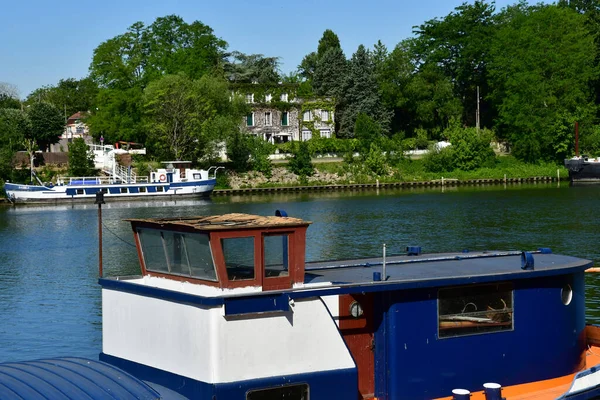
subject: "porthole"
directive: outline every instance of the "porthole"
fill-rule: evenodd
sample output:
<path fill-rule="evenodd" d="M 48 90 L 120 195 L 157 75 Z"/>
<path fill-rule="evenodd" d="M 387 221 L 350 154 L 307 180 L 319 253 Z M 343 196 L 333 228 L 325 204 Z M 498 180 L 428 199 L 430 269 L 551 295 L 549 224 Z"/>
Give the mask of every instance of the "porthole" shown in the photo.
<path fill-rule="evenodd" d="M 349 311 L 350 315 L 354 318 L 358 318 L 363 316 L 363 311 L 362 307 L 357 301 L 353 301 L 350 305 L 349 307 Z"/>
<path fill-rule="evenodd" d="M 568 284 L 561 289 L 561 299 L 563 304 L 565 305 L 569 305 L 572 301 L 573 293 L 571 286 Z"/>

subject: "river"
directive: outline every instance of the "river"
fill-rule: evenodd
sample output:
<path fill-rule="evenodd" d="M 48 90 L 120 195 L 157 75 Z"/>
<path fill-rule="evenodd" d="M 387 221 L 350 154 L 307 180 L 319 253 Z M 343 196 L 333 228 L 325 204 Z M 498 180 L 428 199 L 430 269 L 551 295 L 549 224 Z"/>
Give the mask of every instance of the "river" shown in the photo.
<path fill-rule="evenodd" d="M 407 245 L 419 245 L 426 252 L 473 250 L 530 250 L 548 246 L 555 252 L 591 259 L 600 266 L 600 248 L 596 234 L 600 228 L 600 213 L 593 212 L 600 203 L 600 186 L 572 186 L 550 184 L 396 190 L 232 196 L 201 200 L 108 203 L 102 207 L 104 271 L 106 275 L 130 275 L 140 273 L 129 224 L 121 220 L 128 218 L 204 215 L 237 212 L 272 215 L 276 209 L 285 209 L 289 215 L 313 221 L 307 233 L 307 260 L 363 257 L 381 254 L 383 244 L 387 244 L 388 254 L 401 252 Z M 95 204 L 0 207 L 0 362 L 63 356 L 78 356 L 96 359 L 101 349 L 101 297 L 98 282 L 98 213 Z M 587 317 L 589 322 L 600 323 L 600 275 L 586 274 Z"/>

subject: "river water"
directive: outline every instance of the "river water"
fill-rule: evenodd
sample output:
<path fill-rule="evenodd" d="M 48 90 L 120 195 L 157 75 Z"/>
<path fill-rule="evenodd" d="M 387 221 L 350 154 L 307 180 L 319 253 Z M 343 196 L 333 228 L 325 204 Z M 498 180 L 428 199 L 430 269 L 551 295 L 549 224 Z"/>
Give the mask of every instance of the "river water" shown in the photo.
<path fill-rule="evenodd" d="M 600 213 L 594 212 L 600 205 L 600 186 L 570 187 L 564 184 L 551 184 L 374 191 L 231 196 L 202 200 L 109 203 L 103 206 L 103 260 L 105 275 L 136 275 L 139 269 L 129 223 L 121 221 L 128 218 L 204 215 L 237 212 L 272 215 L 276 209 L 285 209 L 289 215 L 312 221 L 307 237 L 307 261 L 380 255 L 385 242 L 389 254 L 401 252 L 407 245 L 419 245 L 426 252 L 473 250 L 531 250 L 547 246 L 556 252 L 592 259 L 600 267 L 600 250 L 597 233 L 600 229 Z M 101 350 L 101 297 L 98 283 L 98 213 L 95 204 L 0 207 L 0 362 L 62 356 L 96 357 Z M 600 323 L 600 275 L 586 274 L 587 317 L 589 322 Z"/>

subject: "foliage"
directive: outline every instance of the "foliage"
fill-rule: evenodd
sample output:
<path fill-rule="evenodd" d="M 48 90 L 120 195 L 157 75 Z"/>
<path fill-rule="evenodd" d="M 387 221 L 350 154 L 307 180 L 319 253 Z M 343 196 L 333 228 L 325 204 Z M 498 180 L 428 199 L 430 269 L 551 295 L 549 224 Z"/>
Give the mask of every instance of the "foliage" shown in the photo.
<path fill-rule="evenodd" d="M 262 172 L 269 179 L 272 175 L 272 165 L 271 161 L 269 157 L 274 151 L 275 146 L 265 141 L 261 138 L 254 136 L 250 136 L 248 140 L 249 140 L 251 156 L 251 166 L 254 171 Z"/>
<path fill-rule="evenodd" d="M 86 122 L 89 126 L 93 136 L 97 138 L 104 137 L 106 143 L 114 143 L 121 140 L 142 143 L 146 143 L 147 139 L 147 133 L 142 124 L 142 117 L 143 109 L 142 105 L 143 91 L 141 87 L 133 87 L 124 89 L 109 89 L 103 88 L 99 90 L 97 101 L 97 106 L 88 117 Z"/>
<path fill-rule="evenodd" d="M 347 61 L 341 48 L 331 48 L 326 51 L 318 60 L 313 79 L 313 88 L 315 93 L 319 96 L 324 96 L 340 98 L 342 94 L 344 79 L 347 73 L 348 67 Z"/>
<path fill-rule="evenodd" d="M 17 109 L 21 108 L 21 103 L 18 99 L 13 97 L 8 94 L 0 92 L 0 109 Z"/>
<path fill-rule="evenodd" d="M 589 129 L 589 133 L 581 138 L 580 142 L 581 150 L 581 154 L 587 154 L 594 157 L 600 156 L 600 125 L 594 125 Z"/>
<path fill-rule="evenodd" d="M 302 177 L 312 176 L 314 172 L 314 166 L 312 165 L 310 152 L 307 141 L 302 141 L 297 144 L 293 145 L 292 150 L 292 156 L 289 160 L 288 165 L 288 169 L 292 172 Z"/>
<path fill-rule="evenodd" d="M 56 86 L 44 86 L 33 91 L 26 99 L 25 104 L 30 105 L 41 101 L 50 103 L 65 114 L 65 119 L 77 112 L 83 111 L 83 112 L 92 110 L 94 104 L 98 93 L 98 88 L 95 82 L 91 78 L 87 77 L 80 80 L 72 79 L 74 78 L 61 79 Z"/>
<path fill-rule="evenodd" d="M 14 180 L 13 176 L 12 159 L 17 151 L 22 150 L 25 136 L 30 130 L 30 122 L 27 114 L 20 110 L 4 108 L 6 109 L 0 109 L 0 179 L 5 180 L 9 179 Z"/>
<path fill-rule="evenodd" d="M 370 148 L 368 153 L 364 159 L 364 163 L 365 167 L 375 174 L 379 176 L 384 175 L 388 172 L 388 168 L 385 156 L 382 151 L 380 147 L 375 143 L 371 143 Z"/>
<path fill-rule="evenodd" d="M 568 134 L 576 120 L 590 126 L 597 109 L 590 87 L 598 75 L 598 67 L 595 62 L 596 50 L 593 37 L 588 30 L 585 17 L 567 8 L 543 5 L 529 6 L 520 4 L 504 10 L 500 17 L 501 24 L 490 50 L 491 56 L 489 72 L 494 89 L 491 98 L 498 110 L 497 131 L 500 137 L 508 139 L 513 145 L 514 154 L 520 159 L 535 162 L 541 160 L 560 160 L 571 153 L 573 148 L 572 136 Z"/>
<path fill-rule="evenodd" d="M 463 128 L 456 124 L 444 131 L 444 135 L 447 136 L 452 145 L 453 159 L 453 168 L 465 171 L 472 170 L 486 166 L 489 167 L 493 166 L 495 161 L 495 154 L 490 145 L 493 135 L 491 131 L 485 129 L 481 130 L 474 128 Z"/>
<path fill-rule="evenodd" d="M 464 112 L 462 121 L 468 125 L 475 126 L 475 119 L 477 103 L 476 93 L 478 85 L 482 93 L 488 93 L 487 67 L 490 61 L 489 46 L 496 29 L 494 18 L 495 4 L 482 0 L 476 0 L 471 4 L 464 3 L 444 18 L 430 20 L 417 27 L 415 31 L 417 36 L 413 48 L 416 62 L 429 72 L 440 70 L 447 79 L 453 83 L 453 97 L 461 103 L 460 107 Z M 492 112 L 487 112 L 488 108 L 484 97 L 482 107 L 482 126 L 490 126 L 494 116 Z M 511 42 L 504 42 L 505 47 Z"/>
<path fill-rule="evenodd" d="M 227 156 L 232 165 L 232 170 L 239 172 L 244 172 L 250 169 L 250 165 L 251 145 L 250 141 L 251 139 L 249 135 L 238 130 L 232 133 L 227 140 Z"/>
<path fill-rule="evenodd" d="M 65 121 L 59 110 L 52 104 L 45 102 L 36 102 L 29 106 L 27 112 L 31 125 L 31 130 L 29 135 L 25 137 L 35 141 L 39 149 L 46 151 L 50 145 L 59 142 L 59 136 L 63 133 Z"/>
<path fill-rule="evenodd" d="M 94 156 L 93 151 L 91 151 L 89 147 L 82 138 L 75 138 L 72 143 L 69 144 L 68 154 L 69 162 L 69 174 L 73 176 L 88 176 L 95 175 L 94 162 Z"/>
<path fill-rule="evenodd" d="M 391 115 L 389 111 L 385 109 L 379 93 L 373 63 L 368 51 L 361 45 L 353 56 L 350 62 L 349 72 L 345 81 L 341 102 L 342 116 L 338 111 L 337 116 L 340 126 L 338 134 L 342 137 L 355 137 L 354 129 L 357 116 L 362 112 L 372 118 L 379 126 L 382 132 L 386 133 L 388 132 Z"/>
<path fill-rule="evenodd" d="M 255 54 L 247 55 L 237 51 L 231 52 L 231 61 L 226 62 L 224 67 L 227 78 L 232 82 L 254 83 L 263 84 L 276 84 L 280 81 L 281 77 L 279 70 L 279 57 L 265 57 L 261 54 Z"/>
<path fill-rule="evenodd" d="M 425 171 L 430 172 L 449 172 L 454 170 L 455 158 L 454 149 L 452 146 L 441 148 L 435 145 L 431 145 L 429 151 L 423 159 L 423 164 Z"/>
<path fill-rule="evenodd" d="M 380 126 L 370 117 L 363 113 L 359 113 L 356 119 L 354 131 L 355 135 L 359 142 L 359 146 L 358 150 L 363 160 L 365 160 L 369 154 L 373 152 L 373 145 L 377 147 L 381 140 L 382 135 Z"/>
<path fill-rule="evenodd" d="M 146 89 L 144 95 L 144 107 L 146 111 L 146 124 L 150 133 L 155 154 L 163 158 L 173 158 L 177 160 L 188 158 L 195 160 L 208 159 L 214 159 L 219 148 L 218 143 L 223 141 L 231 134 L 239 129 L 237 123 L 245 112 L 241 99 L 235 98 L 230 101 L 226 82 L 209 76 L 204 76 L 198 80 L 193 81 L 183 74 L 168 75 L 157 81 L 152 82 Z"/>

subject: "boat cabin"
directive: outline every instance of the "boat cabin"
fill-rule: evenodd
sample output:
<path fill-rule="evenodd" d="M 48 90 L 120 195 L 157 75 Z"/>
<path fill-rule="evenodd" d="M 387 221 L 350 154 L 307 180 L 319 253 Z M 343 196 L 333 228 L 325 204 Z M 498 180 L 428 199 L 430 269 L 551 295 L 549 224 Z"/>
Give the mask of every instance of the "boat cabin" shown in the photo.
<path fill-rule="evenodd" d="M 101 278 L 103 306 L 103 351 L 99 358 L 144 380 L 164 386 L 188 398 L 265 400 L 445 398 L 456 388 L 478 392 L 489 382 L 501 384 L 505 394 L 545 390 L 551 382 L 560 382 L 566 393 L 575 377 L 595 361 L 586 352 L 584 271 L 592 265 L 590 261 L 552 253 L 548 248 L 529 252 L 470 252 L 424 255 L 419 247 L 408 247 L 398 255 L 386 256 L 385 251 L 371 258 L 321 262 L 305 262 L 306 232 L 311 222 L 281 214 L 269 217 L 239 214 L 182 218 L 130 219 L 140 262 L 141 276 Z"/>
<path fill-rule="evenodd" d="M 192 165 L 191 161 L 169 161 L 161 163 L 164 164 L 164 168 L 160 168 L 155 171 L 151 172 L 150 177 L 151 182 L 171 183 L 176 182 L 190 182 L 210 179 L 209 174 L 210 170 L 192 169 L 191 166 Z M 212 169 L 216 167 L 211 167 Z"/>

